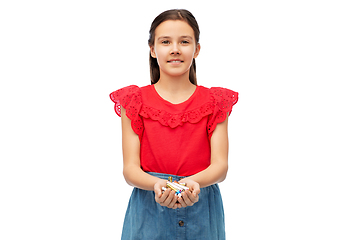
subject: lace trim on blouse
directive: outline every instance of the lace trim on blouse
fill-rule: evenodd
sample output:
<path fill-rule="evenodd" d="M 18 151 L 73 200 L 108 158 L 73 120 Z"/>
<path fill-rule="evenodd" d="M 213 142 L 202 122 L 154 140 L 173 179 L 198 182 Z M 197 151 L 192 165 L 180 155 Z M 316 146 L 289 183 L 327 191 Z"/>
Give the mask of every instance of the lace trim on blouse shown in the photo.
<path fill-rule="evenodd" d="M 217 124 L 223 122 L 226 118 L 228 116 L 231 114 L 232 108 L 237 102 L 238 100 L 238 93 L 231 90 L 219 87 L 214 87 L 210 88 L 210 93 L 213 100 L 213 113 L 209 116 L 209 120 L 207 126 L 209 140 L 212 135 L 212 134 L 215 129 Z"/>
<path fill-rule="evenodd" d="M 138 86 L 137 86 L 132 85 L 127 87 L 123 88 L 111 93 L 110 96 L 111 99 L 115 104 L 114 108 L 117 115 L 121 117 L 121 106 L 126 109 L 126 115 L 131 121 L 131 125 L 134 132 L 139 135 L 140 140 L 141 140 L 143 131 L 143 122 L 140 116 L 139 117 L 139 112 L 142 106 L 142 100 L 141 93 Z"/>
<path fill-rule="evenodd" d="M 110 96 L 111 100 L 115 103 L 115 111 L 119 117 L 121 114 L 121 106 L 126 109 L 126 116 L 131 120 L 131 124 L 134 131 L 141 139 L 143 131 L 143 122 L 141 117 L 148 118 L 158 121 L 163 125 L 175 128 L 182 125 L 187 122 L 192 123 L 196 123 L 208 115 L 208 121 L 207 128 L 209 140 L 218 123 L 223 122 L 232 110 L 232 106 L 236 104 L 238 99 L 238 93 L 225 88 L 215 87 L 210 88 L 210 100 L 199 108 L 179 114 L 173 114 L 143 104 L 140 88 L 134 84 L 111 93 Z"/>

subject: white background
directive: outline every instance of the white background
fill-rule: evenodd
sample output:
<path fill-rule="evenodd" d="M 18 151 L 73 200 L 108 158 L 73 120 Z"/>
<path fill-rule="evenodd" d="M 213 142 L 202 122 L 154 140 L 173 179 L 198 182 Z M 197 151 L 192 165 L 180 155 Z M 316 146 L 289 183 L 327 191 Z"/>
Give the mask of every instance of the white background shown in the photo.
<path fill-rule="evenodd" d="M 233 240 L 319 239 L 344 240 L 344 138 L 343 119 L 344 41 L 344 8 L 340 1 L 327 0 L 319 1 L 294 0 L 284 1 L 263 0 L 217 1 L 83 1 L 79 0 L 41 1 L 13 1 L 0 2 L 0 104 L 1 108 L 0 141 L 0 240 L 19 239 L 72 239 L 120 239 L 122 224 L 131 189 L 122 178 L 121 125 L 109 97 L 110 92 L 131 84 L 142 86 L 149 84 L 148 51 L 147 41 L 150 24 L 159 13 L 170 8 L 186 8 L 195 15 L 201 30 L 200 42 L 202 47 L 197 63 L 198 84 L 205 86 L 222 86 L 239 92 L 239 102 L 234 108 L 229 121 L 230 154 L 229 159 L 230 167 L 227 179 L 221 185 L 225 207 L 227 238 Z"/>

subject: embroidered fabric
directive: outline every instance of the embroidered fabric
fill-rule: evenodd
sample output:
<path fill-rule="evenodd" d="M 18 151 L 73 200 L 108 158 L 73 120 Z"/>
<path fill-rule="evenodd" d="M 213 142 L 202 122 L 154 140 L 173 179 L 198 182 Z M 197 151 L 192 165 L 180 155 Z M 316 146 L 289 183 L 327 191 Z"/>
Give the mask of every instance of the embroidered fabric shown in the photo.
<path fill-rule="evenodd" d="M 126 116 L 132 121 L 131 124 L 134 131 L 141 139 L 143 131 L 143 122 L 141 117 L 148 118 L 159 122 L 164 126 L 175 128 L 182 125 L 187 122 L 192 123 L 198 123 L 203 117 L 208 117 L 207 129 L 209 138 L 210 138 L 218 123 L 223 122 L 232 110 L 232 106 L 236 104 L 238 100 L 238 93 L 221 87 L 214 87 L 210 88 L 210 100 L 197 109 L 177 114 L 173 114 L 160 109 L 153 108 L 142 103 L 142 98 L 140 88 L 134 85 L 123 88 L 111 93 L 110 96 L 111 100 L 115 103 L 115 111 L 119 117 L 121 114 L 121 106 L 126 109 Z"/>
<path fill-rule="evenodd" d="M 121 106 L 126 109 L 126 115 L 131 121 L 131 125 L 134 132 L 139 135 L 140 140 L 141 140 L 143 131 L 143 123 L 142 119 L 139 115 L 142 105 L 142 99 L 140 91 L 139 92 L 139 87 L 134 85 L 133 85 L 126 87 L 113 92 L 110 95 L 111 100 L 115 103 L 114 109 L 116 113 L 120 118 L 121 116 Z"/>
<path fill-rule="evenodd" d="M 237 102 L 238 100 L 238 93 L 231 90 L 219 87 L 213 87 L 211 88 L 210 89 L 210 93 L 213 99 L 213 112 L 209 117 L 208 125 L 207 127 L 209 138 L 210 138 L 212 134 L 215 129 L 217 124 L 223 122 L 226 118 L 228 116 L 231 114 L 232 108 Z"/>

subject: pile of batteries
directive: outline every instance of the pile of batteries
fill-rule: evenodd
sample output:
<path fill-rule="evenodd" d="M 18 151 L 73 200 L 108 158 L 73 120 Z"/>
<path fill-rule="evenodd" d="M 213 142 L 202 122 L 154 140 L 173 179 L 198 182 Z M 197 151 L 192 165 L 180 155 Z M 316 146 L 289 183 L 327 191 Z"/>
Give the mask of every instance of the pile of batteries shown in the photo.
<path fill-rule="evenodd" d="M 169 188 L 173 190 L 178 197 L 181 197 L 181 193 L 187 190 L 189 190 L 188 186 L 187 188 L 185 184 L 186 183 L 180 183 L 176 181 L 172 182 L 172 178 L 170 177 L 169 176 L 169 180 L 166 184 L 166 188 L 164 187 L 161 188 L 163 189 L 161 190 L 166 191 L 168 187 Z"/>

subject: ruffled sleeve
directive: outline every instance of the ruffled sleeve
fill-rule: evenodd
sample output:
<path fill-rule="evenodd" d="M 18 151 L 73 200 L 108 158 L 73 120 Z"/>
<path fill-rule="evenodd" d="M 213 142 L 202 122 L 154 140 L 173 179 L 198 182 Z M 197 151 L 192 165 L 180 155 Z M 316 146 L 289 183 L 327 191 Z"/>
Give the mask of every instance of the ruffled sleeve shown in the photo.
<path fill-rule="evenodd" d="M 121 105 L 125 110 L 126 108 L 126 115 L 131 121 L 131 125 L 134 132 L 139 135 L 140 139 L 142 138 L 143 128 L 143 123 L 142 119 L 139 115 L 139 113 L 142 107 L 142 99 L 141 92 L 139 87 L 134 85 L 130 85 L 132 86 L 125 87 L 113 92 L 110 94 L 110 98 L 115 104 L 114 108 L 117 115 L 121 117 Z"/>
<path fill-rule="evenodd" d="M 210 139 L 218 123 L 219 123 L 223 122 L 226 118 L 226 117 L 230 115 L 233 106 L 237 103 L 238 99 L 238 93 L 234 91 L 228 89 L 217 87 L 214 87 L 210 88 L 210 94 L 214 108 L 213 109 L 213 113 L 209 116 L 208 121 L 207 128 L 209 139 Z"/>

